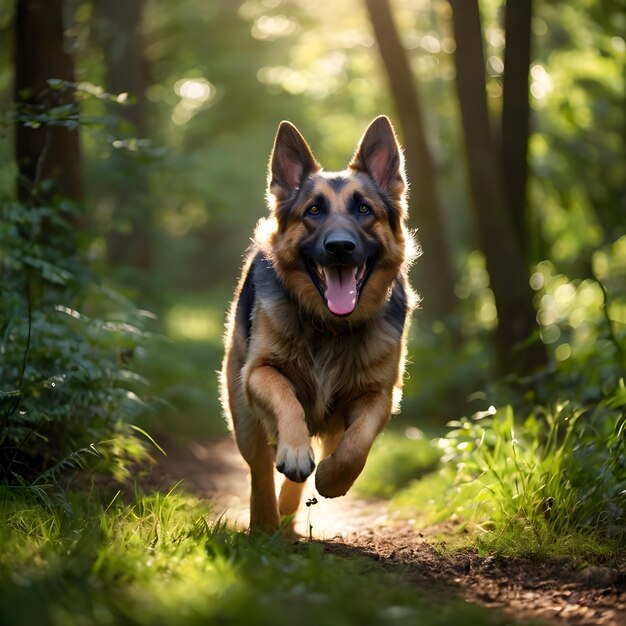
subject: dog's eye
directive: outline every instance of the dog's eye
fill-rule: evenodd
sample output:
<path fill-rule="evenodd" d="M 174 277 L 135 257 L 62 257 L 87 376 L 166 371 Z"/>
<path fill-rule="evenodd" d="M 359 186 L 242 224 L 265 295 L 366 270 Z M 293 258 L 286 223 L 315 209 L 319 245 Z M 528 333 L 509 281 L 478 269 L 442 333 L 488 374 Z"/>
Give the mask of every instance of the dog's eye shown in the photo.
<path fill-rule="evenodd" d="M 361 215 L 367 215 L 371 213 L 371 210 L 369 206 L 364 204 L 360 204 L 358 208 L 358 213 Z"/>
<path fill-rule="evenodd" d="M 307 214 L 311 215 L 316 216 L 320 214 L 320 210 L 319 206 L 315 205 L 311 205 L 307 210 Z"/>

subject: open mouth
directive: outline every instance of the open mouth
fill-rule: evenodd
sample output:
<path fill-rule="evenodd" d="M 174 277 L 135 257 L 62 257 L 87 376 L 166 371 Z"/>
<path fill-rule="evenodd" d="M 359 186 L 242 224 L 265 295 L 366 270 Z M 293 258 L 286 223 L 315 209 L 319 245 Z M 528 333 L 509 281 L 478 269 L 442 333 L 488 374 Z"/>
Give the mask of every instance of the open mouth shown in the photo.
<path fill-rule="evenodd" d="M 350 315 L 356 307 L 363 286 L 371 271 L 373 264 L 373 257 L 359 266 L 349 265 L 341 265 L 323 266 L 314 262 L 308 263 L 310 273 L 314 282 L 325 300 L 329 310 L 335 315 L 340 316 Z"/>

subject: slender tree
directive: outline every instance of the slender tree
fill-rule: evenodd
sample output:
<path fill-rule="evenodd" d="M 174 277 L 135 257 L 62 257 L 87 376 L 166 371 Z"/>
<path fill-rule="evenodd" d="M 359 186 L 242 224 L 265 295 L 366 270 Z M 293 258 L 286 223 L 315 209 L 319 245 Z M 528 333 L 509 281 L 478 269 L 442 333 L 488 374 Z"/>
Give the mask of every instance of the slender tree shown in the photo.
<path fill-rule="evenodd" d="M 508 199 L 507 204 L 518 243 L 526 260 L 528 257 L 527 224 L 525 217 L 526 209 L 526 192 L 528 173 L 528 161 L 527 157 L 529 129 L 529 71 L 531 47 L 531 28 L 532 0 L 507 0 L 505 10 L 505 39 L 506 43 L 504 61 L 502 124 L 502 160 L 505 188 Z"/>
<path fill-rule="evenodd" d="M 454 290 L 455 279 L 452 257 L 446 240 L 442 208 L 436 185 L 436 166 L 426 138 L 424 118 L 418 92 L 418 87 L 396 27 L 388 0 L 365 0 L 386 73 L 403 137 L 408 177 L 411 185 L 412 210 L 411 221 L 418 229 L 418 235 L 424 254 L 419 273 L 419 291 L 424 295 L 424 311 L 430 319 L 442 319 L 452 313 L 456 305 Z"/>
<path fill-rule="evenodd" d="M 453 10 L 453 21 L 456 43 L 455 61 L 457 77 L 456 81 L 464 133 L 469 177 L 476 223 L 485 257 L 498 312 L 497 351 L 502 372 L 524 374 L 545 362 L 545 349 L 539 341 L 530 341 L 537 328 L 528 271 L 511 217 L 501 164 L 494 145 L 486 98 L 486 82 L 480 16 L 477 0 L 449 0 Z"/>
<path fill-rule="evenodd" d="M 114 105 L 110 112 L 121 120 L 119 133 L 127 139 L 144 138 L 147 134 L 146 66 L 142 30 L 143 0 L 94 0 L 95 11 L 93 20 L 95 36 L 104 53 L 106 90 L 113 94 L 128 94 L 128 101 L 124 106 Z M 127 153 L 115 154 L 111 164 L 116 181 L 111 199 L 114 208 L 114 221 L 126 223 L 126 228 L 111 228 L 107 234 L 107 253 L 110 261 L 121 266 L 129 266 L 145 272 L 151 269 L 153 256 L 151 246 L 149 204 L 146 200 L 148 193 L 148 186 L 144 170 L 136 160 L 129 159 Z"/>
<path fill-rule="evenodd" d="M 70 48 L 64 34 L 64 0 L 18 0 L 16 5 L 15 24 L 15 98 L 19 113 L 45 113 L 56 107 L 71 107 L 75 104 L 72 89 L 50 87 L 49 80 L 74 81 L 74 66 Z M 20 201 L 25 204 L 48 201 L 57 194 L 77 201 L 82 198 L 82 183 L 79 132 L 68 125 L 56 124 L 28 125 L 21 123 L 16 126 L 15 147 L 18 170 L 17 194 Z"/>

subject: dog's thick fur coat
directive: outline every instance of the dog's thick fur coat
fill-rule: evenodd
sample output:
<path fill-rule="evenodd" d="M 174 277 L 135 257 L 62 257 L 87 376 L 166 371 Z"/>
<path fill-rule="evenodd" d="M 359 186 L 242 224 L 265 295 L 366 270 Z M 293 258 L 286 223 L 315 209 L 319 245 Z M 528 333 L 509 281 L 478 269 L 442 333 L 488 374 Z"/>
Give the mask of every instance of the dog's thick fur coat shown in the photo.
<path fill-rule="evenodd" d="M 288 121 L 280 124 L 270 160 L 267 197 L 271 215 L 258 223 L 230 311 L 225 338 L 226 351 L 221 374 L 222 403 L 234 430 L 236 442 L 251 471 L 250 528 L 272 531 L 279 527 L 280 516 L 296 512 L 305 480 L 316 469 L 311 437 L 321 438 L 323 459 L 318 464 L 314 479 L 318 493 L 329 498 L 345 495 L 362 470 L 373 441 L 398 406 L 401 394 L 407 329 L 415 298 L 406 277 L 416 247 L 406 227 L 407 193 L 402 154 L 389 120 L 381 115 L 367 128 L 346 171 L 324 173 L 301 134 Z M 285 476 L 278 500 L 275 491 L 274 466 Z"/>

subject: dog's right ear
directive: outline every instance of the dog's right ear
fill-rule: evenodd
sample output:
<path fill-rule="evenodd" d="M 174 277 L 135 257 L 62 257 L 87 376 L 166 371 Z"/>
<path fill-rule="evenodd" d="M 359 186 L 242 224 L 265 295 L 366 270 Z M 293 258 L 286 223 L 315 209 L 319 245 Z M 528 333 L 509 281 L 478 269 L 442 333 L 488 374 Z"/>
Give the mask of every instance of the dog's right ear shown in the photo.
<path fill-rule="evenodd" d="M 283 121 L 279 126 L 270 159 L 270 164 L 268 174 L 268 193 L 273 195 L 278 201 L 300 186 L 302 181 L 307 175 L 318 171 L 320 167 L 305 140 L 295 126 L 289 122 Z"/>

